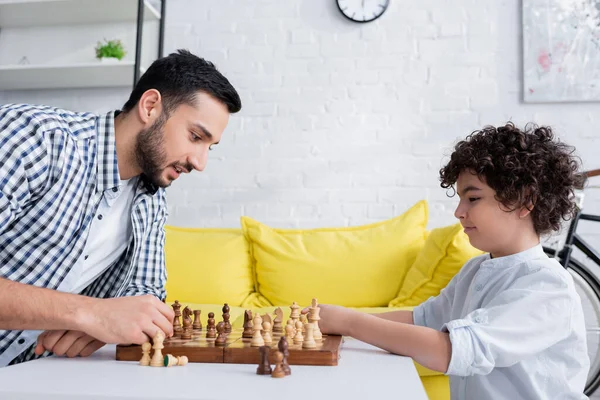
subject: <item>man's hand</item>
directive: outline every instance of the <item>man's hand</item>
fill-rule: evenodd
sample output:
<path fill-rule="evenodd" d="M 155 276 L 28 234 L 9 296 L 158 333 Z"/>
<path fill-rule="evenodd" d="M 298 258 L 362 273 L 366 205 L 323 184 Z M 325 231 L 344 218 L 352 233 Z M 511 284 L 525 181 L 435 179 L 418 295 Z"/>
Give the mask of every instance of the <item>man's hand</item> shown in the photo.
<path fill-rule="evenodd" d="M 106 344 L 101 342 L 90 336 L 80 331 L 73 331 L 59 330 L 57 331 L 46 331 L 39 335 L 35 351 L 35 355 L 40 355 L 45 351 L 49 351 L 59 356 L 76 357 L 76 356 L 87 357 Z"/>
<path fill-rule="evenodd" d="M 151 294 L 142 296 L 101 299 L 90 298 L 86 306 L 78 311 L 79 330 L 100 341 L 106 343 L 121 344 L 125 343 L 132 344 L 142 344 L 155 336 L 157 332 L 162 331 L 166 337 L 171 337 L 173 333 L 174 312 L 171 307 L 165 304 Z"/>
<path fill-rule="evenodd" d="M 318 323 L 320 331 L 324 334 L 328 334 L 349 335 L 353 321 L 358 312 L 340 306 L 323 304 L 319 304 L 320 311 L 319 314 L 320 319 Z M 307 307 L 302 310 L 303 315 L 309 313 L 309 307 Z"/>

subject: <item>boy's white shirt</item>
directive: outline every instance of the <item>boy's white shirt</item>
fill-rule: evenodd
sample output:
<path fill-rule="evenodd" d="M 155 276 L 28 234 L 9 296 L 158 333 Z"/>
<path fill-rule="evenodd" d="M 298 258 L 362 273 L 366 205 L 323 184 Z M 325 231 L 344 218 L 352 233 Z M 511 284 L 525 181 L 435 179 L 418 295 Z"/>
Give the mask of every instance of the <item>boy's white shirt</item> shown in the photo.
<path fill-rule="evenodd" d="M 530 249 L 510 256 L 491 259 L 489 254 L 471 259 L 440 293 L 415 308 L 413 314 L 414 324 L 449 332 L 452 348 L 451 359 L 448 370 L 452 399 L 587 399 L 583 392 L 589 369 L 585 327 L 582 306 L 571 276 L 558 262 L 545 254 L 540 244 Z"/>

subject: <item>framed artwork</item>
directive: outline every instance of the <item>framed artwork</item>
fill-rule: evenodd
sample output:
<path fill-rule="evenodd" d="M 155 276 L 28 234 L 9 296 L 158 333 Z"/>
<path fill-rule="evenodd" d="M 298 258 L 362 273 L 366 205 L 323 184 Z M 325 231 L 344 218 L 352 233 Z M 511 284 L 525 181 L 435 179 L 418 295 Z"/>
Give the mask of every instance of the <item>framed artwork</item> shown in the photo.
<path fill-rule="evenodd" d="M 523 82 L 524 102 L 554 102 L 595 101 L 600 100 L 600 0 L 523 0 Z"/>

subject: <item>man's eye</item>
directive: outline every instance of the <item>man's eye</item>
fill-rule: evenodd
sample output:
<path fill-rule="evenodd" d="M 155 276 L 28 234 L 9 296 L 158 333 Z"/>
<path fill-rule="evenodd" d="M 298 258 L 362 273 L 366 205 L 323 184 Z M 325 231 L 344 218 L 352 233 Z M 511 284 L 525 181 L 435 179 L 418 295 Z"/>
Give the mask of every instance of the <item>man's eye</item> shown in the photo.
<path fill-rule="evenodd" d="M 191 136 L 191 140 L 194 141 L 198 141 L 202 140 L 202 138 L 194 133 L 192 132 L 190 132 Z"/>
<path fill-rule="evenodd" d="M 213 149 L 213 145 L 210 145 L 209 147 L 209 151 L 212 151 Z"/>
<path fill-rule="evenodd" d="M 470 198 L 469 199 L 470 202 L 474 202 L 480 199 L 481 198 L 472 197 Z"/>

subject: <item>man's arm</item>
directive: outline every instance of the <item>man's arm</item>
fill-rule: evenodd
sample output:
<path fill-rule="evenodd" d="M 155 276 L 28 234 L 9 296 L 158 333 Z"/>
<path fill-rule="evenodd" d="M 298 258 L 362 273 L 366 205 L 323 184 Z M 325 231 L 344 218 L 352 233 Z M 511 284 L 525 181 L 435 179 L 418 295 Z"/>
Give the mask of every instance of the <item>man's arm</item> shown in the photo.
<path fill-rule="evenodd" d="M 86 309 L 86 302 L 88 298 L 24 284 L 1 278 L 0 279 L 0 319 L 0 329 L 13 330 L 42 330 L 71 329 L 75 330 L 80 328 L 81 310 Z"/>
<path fill-rule="evenodd" d="M 141 242 L 141 248 L 138 253 L 139 258 L 135 258 L 129 261 L 134 269 L 132 279 L 123 295 L 126 296 L 137 296 L 146 294 L 150 294 L 160 299 L 166 299 L 166 289 L 165 291 L 166 280 L 165 243 L 166 239 L 165 226 L 168 216 L 165 189 L 160 189 L 146 205 L 143 211 L 147 213 L 146 220 L 142 223 L 145 224 Z"/>
<path fill-rule="evenodd" d="M 160 330 L 168 336 L 172 335 L 173 310 L 152 295 L 109 299 L 100 299 L 65 293 L 48 289 L 36 287 L 0 278 L 0 329 L 9 330 L 64 330 L 81 331 L 96 339 L 105 343 L 133 343 L 142 344 Z"/>

